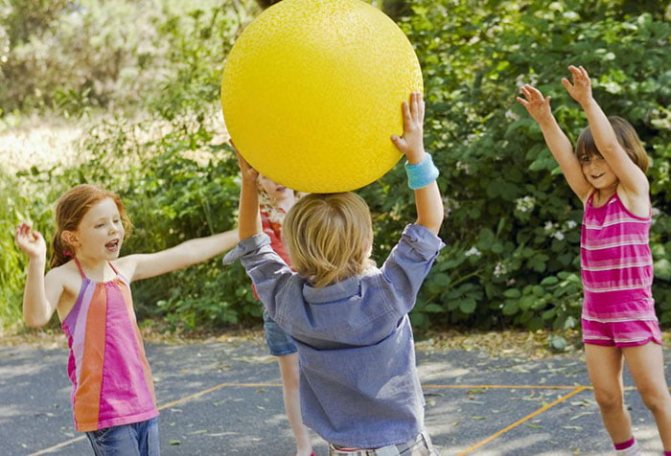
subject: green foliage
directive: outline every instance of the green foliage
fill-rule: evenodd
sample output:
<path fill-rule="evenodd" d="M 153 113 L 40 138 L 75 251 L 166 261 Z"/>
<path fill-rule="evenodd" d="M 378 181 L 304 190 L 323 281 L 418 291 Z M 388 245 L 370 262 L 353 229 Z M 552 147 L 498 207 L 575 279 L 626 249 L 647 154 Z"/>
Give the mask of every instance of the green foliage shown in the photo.
<path fill-rule="evenodd" d="M 670 321 L 668 259 L 669 243 L 669 146 L 671 139 L 669 116 L 671 55 L 668 50 L 671 24 L 664 20 L 666 2 L 601 2 L 597 4 L 574 1 L 548 3 L 528 1 L 494 2 L 419 0 L 413 3 L 414 15 L 402 23 L 422 62 L 428 108 L 427 148 L 433 150 L 442 174 L 439 180 L 449 213 L 443 232 L 448 247 L 429 277 L 418 309 L 427 321 L 464 323 L 481 326 L 512 323 L 530 328 L 550 326 L 557 328 L 574 326 L 580 315 L 579 252 L 579 228 L 582 209 L 545 146 L 538 127 L 514 99 L 520 84 L 530 81 L 552 97 L 555 114 L 564 130 L 574 139 L 585 124 L 584 116 L 559 83 L 569 64 L 583 64 L 595 78 L 595 95 L 607 113 L 625 117 L 634 124 L 654 161 L 650 174 L 655 215 L 651 241 L 655 252 L 657 278 L 654 287 L 663 321 Z M 408 212 L 398 218 L 409 220 L 411 207 L 402 205 Z"/>
<path fill-rule="evenodd" d="M 0 213 L 7 215 L 0 217 L 0 248 L 3 253 L 0 257 L 0 281 L 3 285 L 0 289 L 0 302 L 8 303 L 0 306 L 0 328 L 8 327 L 18 322 L 21 317 L 21 311 L 19 306 L 22 274 L 18 273 L 24 269 L 23 257 L 15 248 L 13 239 L 17 208 L 22 206 L 23 201 L 16 198 L 15 181 L 10 182 L 4 171 L 0 171 Z"/>
<path fill-rule="evenodd" d="M 13 176 L 0 169 L 0 223 L 0 272 L 0 332 L 5 328 L 12 328 L 20 322 L 22 313 L 21 309 L 22 295 L 27 259 L 15 246 L 14 239 L 15 229 L 20 221 L 27 221 L 40 230 L 47 228 L 50 224 L 49 200 L 47 194 L 33 191 L 37 188 L 32 182 L 40 173 L 35 168 L 19 176 Z M 45 238 L 49 239 L 44 230 Z"/>
<path fill-rule="evenodd" d="M 51 26 L 53 22 L 57 19 L 72 2 L 68 0 L 8 0 L 3 3 L 1 16 L 3 25 L 5 32 L 11 43 L 23 43 L 29 40 L 36 32 L 45 30 Z"/>
<path fill-rule="evenodd" d="M 219 91 L 224 60 L 244 24 L 252 19 L 248 12 L 252 5 L 252 1 L 246 0 L 244 9 L 239 7 L 240 2 L 232 1 L 219 2 L 215 7 L 194 9 L 187 11 L 166 12 L 165 18 L 157 29 L 160 40 L 168 50 L 164 57 L 166 67 L 169 71 L 169 75 L 163 78 L 159 85 L 160 89 L 147 98 L 151 109 L 157 111 L 163 118 L 173 119 L 183 114 L 201 110 L 211 102 L 219 99 Z"/>
<path fill-rule="evenodd" d="M 0 117 L 15 110 L 50 109 L 68 116 L 79 117 L 94 108 L 137 108 L 138 94 L 142 94 L 142 101 L 161 108 L 164 114 L 176 115 L 178 108 L 185 109 L 216 99 L 221 65 L 237 31 L 243 22 L 248 20 L 251 1 L 213 0 L 198 2 L 199 8 L 193 7 L 187 2 L 164 0 L 153 2 L 84 0 L 72 1 L 13 0 L 7 8 L 0 8 L 0 106 Z M 157 104 L 156 99 L 167 101 L 170 96 L 177 97 L 170 103 Z"/>
<path fill-rule="evenodd" d="M 120 114 L 100 121 L 90 120 L 96 126 L 90 130 L 82 147 L 81 163 L 66 169 L 36 169 L 13 176 L 2 176 L 2 185 L 15 191 L 11 194 L 1 193 L 13 207 L 30 208 L 44 215 L 36 225 L 49 240 L 53 229 L 51 207 L 57 196 L 71 186 L 85 182 L 99 184 L 120 194 L 134 223 L 134 232 L 125 245 L 124 253 L 158 251 L 193 237 L 204 236 L 234 227 L 238 198 L 237 165 L 230 151 L 223 146 L 222 121 L 213 107 L 217 105 L 221 63 L 246 14 L 220 2 L 206 11 L 196 10 L 182 15 L 173 10 L 169 1 L 164 1 L 164 12 L 151 23 L 147 35 L 164 44 L 162 81 L 152 90 L 141 92 L 150 111 L 136 119 Z M 260 305 L 252 298 L 248 280 L 240 267 L 224 269 L 217 260 L 207 264 L 136 284 L 134 294 L 140 315 L 166 316 L 168 324 L 191 329 L 200 326 L 243 322 L 260 315 Z M 35 214 L 17 215 L 4 210 L 0 221 L 8 236 L 0 238 L 1 246 L 10 252 L 0 270 L 6 304 L 0 307 L 9 314 L 4 321 L 17 321 L 20 311 L 20 298 L 25 266 L 24 259 L 13 244 L 13 226 L 26 217 L 36 220 Z M 53 96 L 66 113 L 77 114 L 91 110 L 101 99 L 101 93 L 65 88 Z M 93 3 L 96 18 L 90 22 L 102 27 L 96 37 L 101 39 L 113 31 L 101 26 L 108 15 L 118 21 L 130 20 L 129 15 L 110 11 L 105 8 L 122 8 L 122 4 L 106 5 Z M 126 96 L 138 96 L 134 89 L 121 85 L 115 88 L 123 93 L 113 100 L 116 104 Z M 136 48 L 127 52 L 139 61 L 143 58 Z M 90 69 L 82 65 L 77 68 L 85 73 Z M 124 45 L 133 46 L 131 37 Z M 55 57 L 66 51 L 60 48 Z M 49 104 L 43 97 L 39 103 Z"/>
<path fill-rule="evenodd" d="M 423 69 L 427 104 L 426 143 L 441 171 L 439 182 L 448 215 L 441 234 L 446 243 L 421 292 L 411 319 L 420 327 L 447 324 L 478 327 L 574 328 L 580 318 L 579 234 L 582 209 L 545 146 L 538 127 L 515 101 L 519 85 L 530 81 L 552 97 L 554 112 L 563 128 L 573 140 L 585 125 L 584 116 L 559 84 L 569 63 L 583 64 L 595 79 L 595 95 L 606 112 L 632 121 L 654 162 L 649 174 L 655 217 L 651 235 L 656 277 L 654 291 L 662 323 L 671 324 L 671 178 L 671 66 L 669 6 L 662 1 L 541 2 L 533 1 L 415 0 L 411 2 L 372 2 L 380 7 L 399 6 L 400 24 L 417 50 Z M 50 108 L 75 116 L 91 112 L 92 127 L 83 148 L 82 164 L 66 169 L 36 169 L 16 175 L 0 175 L 0 277 L 7 306 L 0 308 L 1 323 L 18 319 L 25 261 L 13 245 L 13 225 L 29 216 L 48 238 L 51 228 L 51 203 L 66 187 L 83 182 L 98 183 L 122 195 L 135 226 L 123 253 L 157 251 L 191 238 L 233 228 L 238 196 L 237 167 L 224 139 L 218 106 L 221 65 L 237 34 L 257 9 L 253 1 L 222 0 L 194 8 L 183 2 L 162 0 L 160 9 L 137 9 L 138 2 L 60 2 L 60 9 L 44 13 L 34 35 L 16 39 L 21 34 L 8 26 L 20 16 L 0 12 L 0 57 L 6 60 L 0 76 L 0 102 L 5 114 L 15 109 Z M 170 326 L 189 329 L 245 322 L 260 317 L 261 309 L 240 266 L 224 268 L 218 260 L 134 285 L 134 294 L 141 316 L 163 317 Z M 375 232 L 374 258 L 381 263 L 396 242 L 405 224 L 415 219 L 414 203 L 404 174 L 400 166 L 360 192 L 371 206 Z M 141 104 L 146 111 L 136 116 L 120 114 L 99 123 L 93 115 L 98 107 L 115 108 Z M 563 350 L 566 342 L 559 337 L 548 341 L 553 350 Z M 128 35 L 127 23 L 140 24 Z"/>

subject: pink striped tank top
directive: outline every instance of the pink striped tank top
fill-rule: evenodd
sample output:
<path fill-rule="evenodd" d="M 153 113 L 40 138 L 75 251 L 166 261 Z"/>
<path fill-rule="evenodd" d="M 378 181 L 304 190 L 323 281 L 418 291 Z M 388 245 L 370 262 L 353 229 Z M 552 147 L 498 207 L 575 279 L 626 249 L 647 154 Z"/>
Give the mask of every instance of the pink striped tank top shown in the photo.
<path fill-rule="evenodd" d="M 642 219 L 632 213 L 624 206 L 616 192 L 603 206 L 597 208 L 592 205 L 593 195 L 588 198 L 585 208 L 581 233 L 581 273 L 584 291 L 583 318 L 604 322 L 612 322 L 634 320 L 656 320 L 654 301 L 652 297 L 653 264 L 649 241 L 649 232 L 652 222 L 651 215 Z"/>
<path fill-rule="evenodd" d="M 74 259 L 82 276 L 82 285 L 76 303 L 62 324 L 69 346 L 68 375 L 72 384 L 71 400 L 76 431 L 85 432 L 148 420 L 158 415 L 151 371 L 144 351 L 143 342 L 137 325 L 128 281 L 110 264 L 118 276 L 109 282 L 95 282 L 86 277 L 79 262 Z"/>

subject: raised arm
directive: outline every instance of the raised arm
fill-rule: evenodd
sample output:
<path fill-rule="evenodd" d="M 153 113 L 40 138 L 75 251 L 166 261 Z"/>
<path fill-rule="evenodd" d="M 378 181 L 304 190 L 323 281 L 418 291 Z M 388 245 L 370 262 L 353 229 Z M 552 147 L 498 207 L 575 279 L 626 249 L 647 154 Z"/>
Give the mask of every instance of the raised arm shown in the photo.
<path fill-rule="evenodd" d="M 573 148 L 568 138 L 559 126 L 551 111 L 550 103 L 551 97 L 544 97 L 540 91 L 531 85 L 525 85 L 520 89 L 523 97 L 517 97 L 517 101 L 525 107 L 533 119 L 539 124 L 546 143 L 550 151 L 557 162 L 569 185 L 574 193 L 584 202 L 593 188 L 583 175 L 580 163 L 573 152 Z"/>
<path fill-rule="evenodd" d="M 238 241 L 237 229 L 206 237 L 189 240 L 169 249 L 150 254 L 137 254 L 124 257 L 118 260 L 118 265 L 131 281 L 146 279 L 177 270 L 205 261 L 223 253 L 235 246 Z"/>
<path fill-rule="evenodd" d="M 29 258 L 23 301 L 23 318 L 28 327 L 41 327 L 47 324 L 55 311 L 63 289 L 62 283 L 58 280 L 55 274 L 51 273 L 45 278 L 46 258 L 46 244 L 41 233 L 32 229 L 27 223 L 22 223 L 17 228 L 15 236 L 16 243 L 19 247 Z"/>
<path fill-rule="evenodd" d="M 241 173 L 241 188 L 239 204 L 239 220 L 238 227 L 240 240 L 246 239 L 262 232 L 262 228 L 259 213 L 259 204 L 257 180 L 258 178 L 258 173 L 255 169 L 251 167 L 237 150 L 231 140 L 231 144 L 236 152 Z"/>
<path fill-rule="evenodd" d="M 425 105 L 421 94 L 416 92 L 410 95 L 409 102 L 403 102 L 402 107 L 404 130 L 402 137 L 394 135 L 391 139 L 397 149 L 405 155 L 407 160 L 406 166 L 413 167 L 422 166 L 432 159 L 424 150 L 423 137 L 423 125 L 425 110 Z M 444 219 L 444 206 L 435 177 L 431 182 L 414 190 L 417 213 L 417 219 L 416 223 L 425 227 L 437 235 Z"/>
<path fill-rule="evenodd" d="M 644 172 L 637 166 L 633 162 L 617 139 L 614 129 L 603 111 L 592 95 L 591 81 L 587 72 L 583 67 L 569 66 L 569 70 L 572 76 L 572 82 L 566 78 L 562 78 L 562 84 L 573 99 L 580 104 L 587 117 L 589 125 L 596 147 L 626 190 L 636 196 L 648 198 L 649 184 Z"/>

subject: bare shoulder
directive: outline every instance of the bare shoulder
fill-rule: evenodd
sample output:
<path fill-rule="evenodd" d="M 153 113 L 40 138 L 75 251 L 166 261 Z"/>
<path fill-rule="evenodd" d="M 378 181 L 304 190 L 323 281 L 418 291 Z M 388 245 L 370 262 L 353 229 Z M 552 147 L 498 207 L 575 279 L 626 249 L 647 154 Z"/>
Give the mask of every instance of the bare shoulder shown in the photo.
<path fill-rule="evenodd" d="M 71 261 L 60 266 L 55 267 L 48 271 L 45 277 L 46 282 L 55 286 L 59 286 L 68 291 L 73 292 L 81 287 L 82 279 L 79 271 L 72 260 Z"/>
<path fill-rule="evenodd" d="M 619 184 L 617 191 L 618 196 L 627 210 L 637 217 L 646 218 L 650 216 L 651 212 L 651 201 L 648 193 L 642 194 L 634 193 L 629 191 L 623 186 Z"/>
<path fill-rule="evenodd" d="M 59 297 L 56 303 L 56 309 L 62 322 L 73 307 L 81 289 L 83 280 L 79 270 L 72 261 L 52 269 L 45 275 L 45 287 L 49 290 L 54 290 Z"/>
<path fill-rule="evenodd" d="M 138 254 L 134 254 L 118 258 L 112 262 L 113 265 L 117 270 L 120 273 L 129 280 L 132 280 L 135 272 L 139 255 Z"/>

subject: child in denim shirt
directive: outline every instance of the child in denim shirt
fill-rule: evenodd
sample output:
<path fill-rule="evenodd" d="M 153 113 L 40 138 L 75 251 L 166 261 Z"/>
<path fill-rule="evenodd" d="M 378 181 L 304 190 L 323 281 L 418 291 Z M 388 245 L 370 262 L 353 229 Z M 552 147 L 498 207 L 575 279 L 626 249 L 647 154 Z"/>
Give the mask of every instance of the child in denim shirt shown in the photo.
<path fill-rule="evenodd" d="M 416 368 L 413 336 L 408 314 L 413 307 L 420 287 L 443 245 L 437 235 L 444 216 L 443 204 L 436 181 L 438 171 L 423 146 L 424 101 L 419 93 L 413 93 L 402 107 L 404 128 L 403 137 L 392 136 L 395 146 L 405 155 L 410 187 L 414 189 L 418 216 L 416 223 L 406 226 L 400 240 L 380 269 L 375 268 L 369 258 L 373 239 L 370 212 L 364 200 L 353 193 L 307 195 L 294 205 L 285 218 L 283 235 L 294 271 L 270 248 L 268 237 L 262 233 L 258 215 L 257 172 L 239 156 L 242 178 L 239 221 L 240 245 L 224 259 L 228 264 L 240 258 L 268 313 L 294 340 L 298 348 L 301 378 L 300 383 L 303 422 L 330 443 L 330 455 L 395 455 L 432 456 L 438 454 L 424 429 L 424 400 Z"/>

